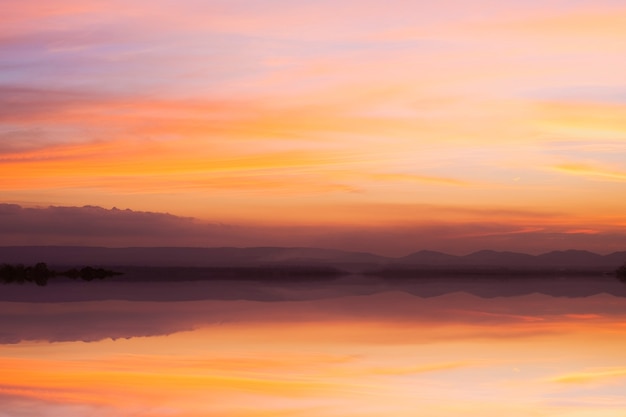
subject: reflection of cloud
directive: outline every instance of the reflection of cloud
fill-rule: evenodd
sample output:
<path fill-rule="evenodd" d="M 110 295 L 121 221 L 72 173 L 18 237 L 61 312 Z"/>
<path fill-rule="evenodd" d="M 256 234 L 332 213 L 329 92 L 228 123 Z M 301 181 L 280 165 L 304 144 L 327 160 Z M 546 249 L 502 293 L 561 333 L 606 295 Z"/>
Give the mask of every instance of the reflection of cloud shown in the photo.
<path fill-rule="evenodd" d="M 0 416 L 16 417 L 72 415 L 107 416 L 118 415 L 166 416 L 177 410 L 177 415 L 193 416 L 220 415 L 240 415 L 235 413 L 222 414 L 224 405 L 255 404 L 264 397 L 279 397 L 283 401 L 333 395 L 337 390 L 349 384 L 315 378 L 303 378 L 286 364 L 280 368 L 259 373 L 253 369 L 226 368 L 216 371 L 209 366 L 191 369 L 180 367 L 175 354 L 165 358 L 139 355 L 140 361 L 136 364 L 120 362 L 116 360 L 91 360 L 83 358 L 77 349 L 77 357 L 68 360 L 53 358 L 43 359 L 29 358 L 3 362 L 3 380 L 0 384 L 0 399 L 4 400 Z M 13 414 L 12 409 L 20 410 L 22 405 L 28 410 L 36 410 L 40 413 L 18 412 Z M 7 406 L 10 414 L 2 414 Z M 241 413 L 248 416 L 257 414 Z"/>
<path fill-rule="evenodd" d="M 192 329 L 193 325 L 185 322 L 186 315 L 182 311 L 174 316 L 163 311 L 162 305 L 147 303 L 140 306 L 134 306 L 125 302 L 115 302 L 111 301 L 89 304 L 60 304 L 40 305 L 36 307 L 37 315 L 25 313 L 24 308 L 2 305 L 2 313 L 11 318 L 11 324 L 0 329 L 0 342 L 5 343 L 17 343 L 23 340 L 45 340 L 53 342 L 72 341 L 78 340 L 88 342 L 109 338 L 113 339 L 159 335 Z"/>
<path fill-rule="evenodd" d="M 93 340 L 104 337 L 126 338 L 163 332 L 168 337 L 135 337 L 131 340 L 103 340 L 97 343 L 23 343 L 17 346 L 0 346 L 0 402 L 7 417 L 62 416 L 166 416 L 173 410 L 184 416 L 256 416 L 245 407 L 268 411 L 267 416 L 300 416 L 346 416 L 392 416 L 410 416 L 429 407 L 426 415 L 459 415 L 459 409 L 473 415 L 532 415 L 535 411 L 509 405 L 512 398 L 524 406 L 532 397 L 541 406 L 546 385 L 536 381 L 545 378 L 546 361 L 558 368 L 572 358 L 561 353 L 576 340 L 599 340 L 582 350 L 574 350 L 575 359 L 590 360 L 604 350 L 601 336 L 610 331 L 616 346 L 624 336 L 613 326 L 623 321 L 624 305 L 604 296 L 574 300 L 533 296 L 509 299 L 497 298 L 487 301 L 459 293 L 425 300 L 397 292 L 368 296 L 346 297 L 300 302 L 273 302 L 219 301 L 176 303 L 148 302 L 0 303 L 3 323 L 0 329 L 31 340 Z M 578 318 L 568 318 L 558 313 L 601 311 L 608 308 L 622 310 L 620 317 L 605 317 L 610 326 L 599 330 L 595 323 L 582 324 Z M 520 322 L 515 316 L 524 316 L 547 317 L 549 323 Z M 620 360 L 617 351 L 602 360 Z M 274 286 L 266 286 L 267 292 L 282 292 Z M 481 318 L 466 312 L 488 312 Z M 511 366 L 524 370 L 511 376 Z M 309 284 L 302 291 L 316 291 Z M 456 399 L 452 407 L 447 407 L 450 398 Z M 195 331 L 179 332 L 193 327 Z"/>
<path fill-rule="evenodd" d="M 561 310 L 575 314 L 578 302 L 544 296 L 506 297 L 492 298 L 487 305 L 481 298 L 457 292 L 430 298 L 415 297 L 404 292 L 379 292 L 380 283 L 371 288 L 338 287 L 336 283 L 312 285 L 299 289 L 304 293 L 316 292 L 317 287 L 328 289 L 318 299 L 295 301 L 298 297 L 284 298 L 285 290 L 295 288 L 287 285 L 249 283 L 229 292 L 227 287 L 235 285 L 224 281 L 218 286 L 201 286 L 183 282 L 177 284 L 191 292 L 208 292 L 204 301 L 169 302 L 166 294 L 161 294 L 165 301 L 83 301 L 79 298 L 69 303 L 0 303 L 4 326 L 0 330 L 0 344 L 42 340 L 53 342 L 76 341 L 91 341 L 163 335 L 200 328 L 212 328 L 211 332 L 229 334 L 251 326 L 248 337 L 254 337 L 254 326 L 261 326 L 265 335 L 288 332 L 293 339 L 314 343 L 320 334 L 348 342 L 364 340 L 377 344 L 423 343 L 428 341 L 477 338 L 498 339 L 534 336 L 548 332 L 562 332 L 580 323 L 580 318 L 554 314 Z M 607 308 L 607 296 L 586 297 L 586 310 L 596 309 L 606 316 L 623 315 L 623 309 Z M 121 293 L 144 288 L 150 293 L 152 284 L 158 289 L 158 283 L 138 283 L 134 290 L 131 284 L 117 284 Z M 99 290 L 97 285 L 80 287 L 65 286 L 64 291 L 85 292 L 84 299 L 90 300 L 89 289 Z M 411 372 L 429 371 L 421 366 L 411 367 Z M 351 296 L 356 291 L 364 291 L 367 296 Z M 446 284 L 433 283 L 439 289 Z M 452 366 L 451 362 L 435 366 Z M 166 285 L 161 291 L 172 291 Z M 255 298 L 255 290 L 263 298 Z M 393 373 L 393 367 L 385 372 Z M 228 296 L 220 301 L 219 296 Z"/>

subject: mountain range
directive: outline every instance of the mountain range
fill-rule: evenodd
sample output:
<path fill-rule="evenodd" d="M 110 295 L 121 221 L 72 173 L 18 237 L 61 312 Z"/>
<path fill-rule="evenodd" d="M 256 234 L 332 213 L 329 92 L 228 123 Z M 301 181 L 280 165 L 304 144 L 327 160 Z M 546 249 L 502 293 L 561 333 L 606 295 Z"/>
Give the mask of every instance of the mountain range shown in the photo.
<path fill-rule="evenodd" d="M 0 263 L 16 263 L 31 264 L 43 262 L 53 265 L 135 266 L 172 267 L 250 266 L 267 265 L 323 265 L 341 267 L 350 270 L 359 270 L 371 267 L 391 267 L 395 268 L 408 267 L 444 268 L 448 267 L 479 268 L 528 268 L 532 269 L 551 268 L 604 268 L 615 269 L 626 262 L 626 251 L 615 252 L 607 255 L 602 255 L 582 250 L 554 251 L 538 255 L 504 251 L 484 250 L 461 256 L 426 250 L 419 251 L 403 257 L 388 257 L 365 252 L 353 252 L 330 249 L 299 247 L 253 247 L 247 248 L 225 247 L 208 248 L 192 247 L 132 247 L 120 248 L 69 246 L 2 246 L 0 250 Z"/>

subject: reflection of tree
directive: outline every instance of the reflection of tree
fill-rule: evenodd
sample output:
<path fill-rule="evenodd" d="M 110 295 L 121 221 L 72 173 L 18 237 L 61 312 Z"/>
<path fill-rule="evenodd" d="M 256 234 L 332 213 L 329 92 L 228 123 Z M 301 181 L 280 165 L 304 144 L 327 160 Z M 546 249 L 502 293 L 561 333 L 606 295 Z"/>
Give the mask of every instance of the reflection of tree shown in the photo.
<path fill-rule="evenodd" d="M 49 269 L 45 263 L 37 263 L 34 267 L 30 266 L 25 266 L 21 264 L 15 265 L 6 264 L 0 265 L 0 281 L 7 284 L 14 283 L 19 284 L 30 283 L 34 283 L 39 286 L 46 286 L 50 277 L 63 276 L 73 279 L 80 279 L 90 281 L 97 279 L 102 279 L 116 275 L 121 273 L 101 268 L 85 267 L 79 270 L 75 268 L 63 272 L 59 272 Z"/>
<path fill-rule="evenodd" d="M 618 268 L 615 272 L 617 278 L 624 282 L 626 282 L 626 262 L 625 264 Z"/>
<path fill-rule="evenodd" d="M 79 272 L 79 277 L 84 280 L 89 281 L 96 279 L 103 279 L 107 277 L 115 275 L 119 275 L 120 274 L 113 271 L 106 270 L 102 268 L 93 268 L 88 266 L 83 268 Z"/>
<path fill-rule="evenodd" d="M 34 267 L 21 265 L 11 265 L 5 264 L 0 266 L 0 281 L 7 283 L 15 283 L 19 284 L 30 283 L 34 283 L 40 286 L 45 286 L 47 283 L 49 278 L 56 275 L 56 272 L 49 269 L 45 263 L 37 263 Z"/>

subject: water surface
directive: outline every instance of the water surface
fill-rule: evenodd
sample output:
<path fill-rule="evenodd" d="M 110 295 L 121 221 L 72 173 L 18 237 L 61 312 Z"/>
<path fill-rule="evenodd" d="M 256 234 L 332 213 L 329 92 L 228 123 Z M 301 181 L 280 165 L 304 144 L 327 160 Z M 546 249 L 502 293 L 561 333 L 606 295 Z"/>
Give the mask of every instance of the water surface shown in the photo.
<path fill-rule="evenodd" d="M 0 405 L 0 416 L 192 417 L 201 416 L 293 416 L 316 417 L 339 416 L 566 416 L 623 417 L 626 413 L 626 301 L 623 284 L 611 279 L 547 280 L 540 281 L 461 279 L 402 282 L 353 277 L 332 282 L 298 283 L 227 282 L 131 283 L 117 282 L 57 283 L 44 288 L 0 286 Z"/>

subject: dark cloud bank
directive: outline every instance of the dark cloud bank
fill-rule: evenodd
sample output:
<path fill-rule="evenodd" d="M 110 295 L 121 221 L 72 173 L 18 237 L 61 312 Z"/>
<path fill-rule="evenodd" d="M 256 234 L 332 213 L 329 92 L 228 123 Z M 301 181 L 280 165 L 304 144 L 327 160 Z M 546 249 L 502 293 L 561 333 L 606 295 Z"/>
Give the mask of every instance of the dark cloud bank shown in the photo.
<path fill-rule="evenodd" d="M 101 208 L 96 206 L 31 208 L 10 204 L 0 204 L 0 246 L 37 245 L 107 246 L 112 247 L 146 246 L 245 247 L 263 246 L 316 247 L 369 252 L 400 257 L 421 249 L 427 249 L 460 254 L 475 252 L 481 249 L 510 250 L 536 254 L 553 250 L 584 249 L 606 254 L 626 248 L 626 235 L 619 233 L 606 233 L 588 234 L 546 229 L 522 233 L 510 225 L 498 223 L 436 224 L 380 227 L 374 225 L 362 228 L 330 226 L 326 227 L 241 225 L 202 222 L 196 219 L 163 213 Z"/>
<path fill-rule="evenodd" d="M 77 245 L 130 246 L 136 245 L 155 246 L 172 246 L 205 242 L 209 244 L 223 241 L 227 242 L 229 237 L 241 232 L 232 227 L 202 223 L 190 218 L 161 213 L 102 208 L 97 206 L 67 207 L 52 206 L 45 208 L 28 208 L 13 204 L 0 204 L 0 245 L 54 245 L 73 244 Z"/>

